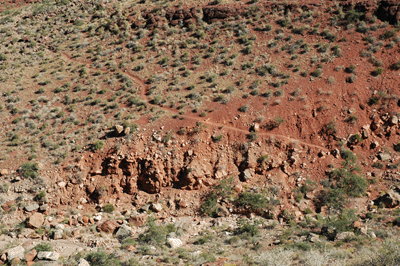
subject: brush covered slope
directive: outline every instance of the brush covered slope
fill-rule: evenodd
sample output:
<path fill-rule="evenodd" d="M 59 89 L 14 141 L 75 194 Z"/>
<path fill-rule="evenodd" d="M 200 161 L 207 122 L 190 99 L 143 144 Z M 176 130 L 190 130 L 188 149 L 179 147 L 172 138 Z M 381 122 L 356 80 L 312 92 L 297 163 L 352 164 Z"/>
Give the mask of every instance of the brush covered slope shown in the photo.
<path fill-rule="evenodd" d="M 122 252 L 135 250 L 129 263 L 174 265 L 178 262 L 216 265 L 269 264 L 277 261 L 280 255 L 288 257 L 288 263 L 311 264 L 316 257 L 329 264 L 352 259 L 352 263 L 367 263 L 361 255 L 369 247 L 396 249 L 396 245 L 382 240 L 396 241 L 400 195 L 398 187 L 400 98 L 398 85 L 400 81 L 400 5 L 395 1 L 239 1 L 223 0 L 209 1 L 61 1 L 1 3 L 0 24 L 0 124 L 1 215 L 5 238 L 16 232 L 23 236 L 21 228 L 14 228 L 16 221 L 26 221 L 35 237 L 59 239 L 55 232 L 63 229 L 62 238 L 78 238 L 84 247 L 122 247 Z M 93 263 L 101 259 L 115 264 L 126 263 L 102 251 L 93 254 L 79 253 Z M 372 265 L 387 259 L 395 252 L 383 252 L 369 258 Z M 30 222 L 33 210 L 47 219 L 35 228 Z M 74 263 L 79 259 L 70 252 L 66 265 Z M 107 222 L 96 211 L 111 213 Z M 185 242 L 186 248 L 173 249 L 178 241 Z M 54 226 L 65 221 L 72 230 Z M 120 230 L 130 231 L 129 237 L 119 237 Z M 100 233 L 87 229 L 90 224 L 96 225 Z M 199 242 L 210 252 L 199 252 Z M 103 235 L 114 231 L 117 235 Z"/>

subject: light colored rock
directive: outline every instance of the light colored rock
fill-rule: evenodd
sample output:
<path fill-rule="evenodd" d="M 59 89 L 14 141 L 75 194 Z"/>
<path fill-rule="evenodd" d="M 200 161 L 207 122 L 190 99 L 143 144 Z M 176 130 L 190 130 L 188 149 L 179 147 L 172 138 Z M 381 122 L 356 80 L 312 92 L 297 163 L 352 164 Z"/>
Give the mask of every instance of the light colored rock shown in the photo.
<path fill-rule="evenodd" d="M 383 153 L 379 153 L 378 156 L 378 158 L 382 161 L 386 161 L 390 160 L 391 157 L 390 154 L 382 152 Z"/>
<path fill-rule="evenodd" d="M 62 239 L 63 237 L 63 233 L 65 232 L 61 229 L 58 229 L 54 231 L 53 239 L 55 240 Z"/>
<path fill-rule="evenodd" d="M 0 172 L 0 176 L 4 176 L 8 174 L 9 174 L 9 170 L 7 169 L 2 169 Z"/>
<path fill-rule="evenodd" d="M 64 230 L 65 229 L 65 225 L 63 224 L 56 224 L 55 227 L 55 229 L 59 229 Z"/>
<path fill-rule="evenodd" d="M 44 221 L 44 217 L 43 214 L 39 213 L 35 213 L 28 219 L 27 224 L 28 227 L 36 229 L 41 227 Z"/>
<path fill-rule="evenodd" d="M 60 255 L 59 253 L 51 251 L 40 251 L 39 253 L 38 251 L 37 258 L 40 260 L 44 260 L 57 261 L 59 259 Z"/>
<path fill-rule="evenodd" d="M 246 182 L 247 181 L 251 179 L 253 175 L 251 169 L 246 169 L 243 173 L 243 178 Z"/>
<path fill-rule="evenodd" d="M 398 117 L 396 115 L 392 116 L 389 120 L 389 122 L 393 127 L 393 125 L 397 125 L 398 123 Z"/>
<path fill-rule="evenodd" d="M 230 215 L 230 214 L 229 210 L 226 207 L 219 205 L 217 207 L 217 216 L 220 217 L 225 217 Z"/>
<path fill-rule="evenodd" d="M 320 236 L 314 233 L 310 233 L 308 237 L 308 241 L 312 242 L 313 243 L 319 242 L 320 241 L 319 237 Z"/>
<path fill-rule="evenodd" d="M 131 130 L 131 128 L 130 127 L 126 127 L 124 130 L 124 135 L 129 135 Z"/>
<path fill-rule="evenodd" d="M 347 238 L 355 237 L 355 236 L 354 232 L 341 232 L 337 234 L 335 238 L 336 241 L 341 241 L 346 239 Z"/>
<path fill-rule="evenodd" d="M 85 259 L 81 258 L 80 258 L 76 266 L 90 266 L 90 264 Z"/>
<path fill-rule="evenodd" d="M 59 181 L 58 185 L 60 188 L 64 188 L 66 186 L 66 182 L 62 182 L 64 181 L 60 182 Z"/>
<path fill-rule="evenodd" d="M 387 192 L 386 194 L 377 199 L 377 202 L 383 203 L 387 208 L 393 208 L 399 205 L 400 205 L 400 187 L 395 187 Z"/>
<path fill-rule="evenodd" d="M 24 259 L 24 254 L 25 250 L 22 246 L 18 246 L 13 248 L 12 248 L 7 251 L 7 260 L 10 262 L 14 260 L 15 258 Z"/>
<path fill-rule="evenodd" d="M 162 211 L 162 205 L 159 203 L 153 203 L 151 207 L 152 210 L 156 212 L 157 212 L 157 213 Z"/>
<path fill-rule="evenodd" d="M 121 134 L 123 132 L 124 128 L 123 126 L 119 125 L 115 125 L 115 129 L 117 133 L 117 134 Z"/>
<path fill-rule="evenodd" d="M 25 237 L 27 237 L 35 233 L 36 232 L 32 229 L 28 228 L 24 228 L 22 229 L 20 234 L 24 236 Z"/>
<path fill-rule="evenodd" d="M 177 248 L 183 245 L 183 243 L 180 239 L 176 238 L 169 238 L 168 237 L 167 242 L 171 248 Z"/>
<path fill-rule="evenodd" d="M 120 239 L 124 239 L 131 236 L 132 234 L 132 228 L 129 226 L 125 224 L 123 224 L 117 231 L 115 235 L 116 237 Z"/>
<path fill-rule="evenodd" d="M 27 212 L 31 212 L 36 210 L 39 209 L 39 205 L 36 203 L 32 203 L 34 204 L 30 204 L 26 206 L 25 205 L 25 209 Z"/>

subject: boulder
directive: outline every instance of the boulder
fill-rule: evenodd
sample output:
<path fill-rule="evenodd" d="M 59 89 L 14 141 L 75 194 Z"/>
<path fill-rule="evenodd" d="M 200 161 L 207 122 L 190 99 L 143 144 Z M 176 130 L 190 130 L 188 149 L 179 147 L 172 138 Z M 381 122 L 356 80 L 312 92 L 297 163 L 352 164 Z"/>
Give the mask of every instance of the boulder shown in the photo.
<path fill-rule="evenodd" d="M 85 259 L 81 258 L 80 258 L 76 266 L 90 266 L 90 264 Z"/>
<path fill-rule="evenodd" d="M 383 153 L 379 153 L 378 156 L 378 158 L 382 161 L 386 161 L 390 160 L 391 157 L 390 154 L 382 152 Z"/>
<path fill-rule="evenodd" d="M 254 173 L 255 172 L 251 169 L 247 169 L 243 171 L 242 175 L 242 179 L 245 181 L 247 181 L 251 179 Z"/>
<path fill-rule="evenodd" d="M 216 213 L 218 217 L 225 217 L 230 215 L 230 214 L 229 210 L 226 207 L 219 205 L 218 204 Z"/>
<path fill-rule="evenodd" d="M 25 250 L 22 246 L 18 246 L 13 248 L 12 248 L 7 251 L 7 260 L 10 262 L 14 260 L 16 258 L 20 259 L 20 260 L 24 259 L 24 254 Z"/>
<path fill-rule="evenodd" d="M 172 248 L 174 249 L 179 247 L 183 245 L 183 243 L 180 239 L 176 238 L 168 238 L 167 241 L 168 245 Z"/>
<path fill-rule="evenodd" d="M 32 261 L 36 258 L 37 254 L 37 251 L 34 249 L 30 250 L 32 251 L 27 252 L 24 256 L 25 260 L 28 262 Z"/>
<path fill-rule="evenodd" d="M 389 190 L 387 193 L 375 200 L 373 201 L 377 204 L 384 204 L 385 207 L 389 208 L 393 208 L 399 205 L 400 205 L 400 187 L 396 187 L 394 188 Z"/>
<path fill-rule="evenodd" d="M 155 212 L 157 212 L 157 213 L 162 211 L 162 205 L 159 203 L 154 203 L 151 205 L 151 209 Z"/>
<path fill-rule="evenodd" d="M 53 238 L 55 240 L 62 239 L 63 237 L 63 233 L 64 233 L 63 229 L 58 229 L 54 231 Z"/>
<path fill-rule="evenodd" d="M 123 126 L 119 125 L 115 125 L 115 131 L 117 135 L 119 135 L 123 132 L 124 128 Z"/>
<path fill-rule="evenodd" d="M 389 119 L 389 120 L 390 125 L 394 126 L 392 125 L 397 125 L 398 123 L 398 117 L 395 115 L 393 116 Z"/>
<path fill-rule="evenodd" d="M 113 233 L 119 226 L 119 225 L 116 221 L 112 220 L 108 220 L 102 223 L 102 224 L 98 226 L 98 230 L 104 232 L 109 233 Z"/>
<path fill-rule="evenodd" d="M 132 228 L 127 225 L 123 224 L 117 231 L 115 235 L 118 239 L 124 239 L 131 236 L 132 234 Z"/>
<path fill-rule="evenodd" d="M 31 212 L 36 210 L 39 209 L 39 205 L 36 203 L 32 203 L 34 204 L 30 204 L 26 206 L 25 205 L 25 209 L 27 212 Z"/>
<path fill-rule="evenodd" d="M 27 224 L 27 226 L 30 228 L 36 229 L 41 227 L 44 221 L 44 217 L 43 214 L 39 213 L 35 213 L 28 219 Z"/>
<path fill-rule="evenodd" d="M 57 261 L 59 259 L 60 255 L 59 253 L 51 251 L 40 251 L 39 253 L 38 251 L 37 258 L 40 260 L 44 260 Z"/>
<path fill-rule="evenodd" d="M 128 222 L 133 225 L 137 227 L 144 225 L 146 223 L 147 219 L 148 216 L 146 215 L 133 215 L 129 218 Z"/>

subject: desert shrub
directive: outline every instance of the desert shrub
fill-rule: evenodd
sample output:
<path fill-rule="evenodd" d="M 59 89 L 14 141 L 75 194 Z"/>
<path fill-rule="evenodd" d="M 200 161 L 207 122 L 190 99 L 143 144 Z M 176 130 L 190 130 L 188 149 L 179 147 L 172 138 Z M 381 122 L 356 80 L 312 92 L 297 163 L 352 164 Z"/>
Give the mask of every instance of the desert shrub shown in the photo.
<path fill-rule="evenodd" d="M 242 106 L 238 109 L 240 112 L 247 112 L 248 108 L 248 105 L 244 105 Z"/>
<path fill-rule="evenodd" d="M 243 192 L 239 197 L 236 202 L 239 207 L 243 207 L 252 211 L 259 211 L 262 209 L 267 207 L 268 201 L 266 197 L 263 194 L 259 193 L 247 192 Z"/>
<path fill-rule="evenodd" d="M 106 204 L 105 204 L 103 208 L 104 212 L 111 213 L 115 210 L 115 209 L 114 205 L 110 203 Z"/>
<path fill-rule="evenodd" d="M 213 142 L 218 142 L 222 140 L 223 139 L 223 135 L 221 134 L 217 135 L 213 135 L 212 138 Z"/>
<path fill-rule="evenodd" d="M 44 251 L 53 251 L 53 249 L 51 245 L 49 244 L 51 243 L 43 243 L 43 242 L 39 244 L 34 247 L 34 248 L 37 252 Z"/>
<path fill-rule="evenodd" d="M 0 193 L 7 193 L 9 189 L 9 185 L 10 187 L 9 183 L 5 183 L 2 185 L 0 185 Z"/>
<path fill-rule="evenodd" d="M 320 77 L 322 73 L 322 69 L 318 68 L 316 69 L 312 72 L 311 73 L 312 76 L 315 77 Z"/>
<path fill-rule="evenodd" d="M 128 238 L 123 239 L 121 243 L 121 248 L 125 248 L 129 245 L 135 246 L 136 244 L 137 243 L 135 238 L 131 237 L 126 237 Z"/>
<path fill-rule="evenodd" d="M 384 71 L 385 70 L 381 67 L 377 67 L 376 69 L 371 72 L 371 73 L 373 76 L 377 76 L 381 75 Z"/>
<path fill-rule="evenodd" d="M 89 263 L 92 266 L 97 266 L 110 265 L 115 266 L 120 265 L 120 260 L 117 258 L 112 258 L 111 255 L 103 251 L 98 251 L 96 252 L 91 252 L 85 256 L 85 258 Z"/>
<path fill-rule="evenodd" d="M 349 209 L 343 209 L 340 214 L 330 219 L 327 223 L 328 226 L 330 226 L 334 227 L 336 232 L 354 231 L 353 230 L 353 222 L 359 219 L 355 212 L 355 210 Z"/>
<path fill-rule="evenodd" d="M 246 238 L 258 236 L 260 234 L 259 225 L 262 223 L 258 220 L 251 221 L 244 219 L 239 219 L 238 221 L 239 225 L 238 228 L 235 229 L 234 232 L 235 235 L 242 235 L 240 236 Z"/>
<path fill-rule="evenodd" d="M 27 162 L 22 165 L 19 170 L 21 175 L 26 178 L 36 178 L 39 176 L 38 171 L 39 171 L 39 167 L 37 163 L 33 162 Z"/>
<path fill-rule="evenodd" d="M 147 229 L 144 233 L 140 234 L 138 238 L 138 242 L 144 244 L 148 244 L 161 245 L 165 244 L 166 238 L 167 235 L 172 232 L 175 232 L 176 230 L 175 226 L 172 224 L 162 225 L 158 225 L 156 224 L 154 219 L 153 218 L 149 218 L 146 224 L 148 228 Z"/>
<path fill-rule="evenodd" d="M 104 147 L 104 142 L 102 140 L 98 140 L 94 142 L 93 147 L 93 148 L 95 151 L 100 150 Z"/>
<path fill-rule="evenodd" d="M 206 232 L 201 235 L 203 236 L 198 237 L 193 243 L 193 244 L 198 245 L 202 245 L 213 240 L 214 238 L 215 240 L 215 235 L 207 231 Z"/>
<path fill-rule="evenodd" d="M 215 217 L 217 215 L 218 209 L 219 207 L 217 203 L 219 199 L 224 199 L 232 196 L 232 183 L 233 177 L 229 177 L 220 181 L 218 185 L 214 186 L 211 191 L 207 194 L 203 203 L 200 208 L 200 210 L 202 213 L 207 215 L 211 217 Z"/>

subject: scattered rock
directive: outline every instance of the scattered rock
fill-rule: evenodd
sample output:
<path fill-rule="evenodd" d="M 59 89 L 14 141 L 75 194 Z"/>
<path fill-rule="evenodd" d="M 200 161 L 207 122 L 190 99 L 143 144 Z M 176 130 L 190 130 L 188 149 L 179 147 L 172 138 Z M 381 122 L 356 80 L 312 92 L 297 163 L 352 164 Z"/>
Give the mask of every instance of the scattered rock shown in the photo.
<path fill-rule="evenodd" d="M 398 117 L 396 115 L 392 116 L 389 120 L 389 122 L 393 127 L 393 125 L 397 125 L 398 123 Z"/>
<path fill-rule="evenodd" d="M 252 178 L 253 174 L 253 173 L 252 169 L 248 169 L 244 170 L 244 171 L 242 175 L 243 180 L 246 181 L 250 180 Z"/>
<path fill-rule="evenodd" d="M 25 250 L 22 246 L 18 246 L 13 248 L 12 248 L 7 251 L 7 260 L 10 262 L 14 260 L 15 258 L 24 259 L 24 254 Z"/>
<path fill-rule="evenodd" d="M 307 240 L 310 242 L 315 243 L 320 241 L 319 239 L 319 235 L 318 235 L 314 233 L 310 233 L 308 236 Z"/>
<path fill-rule="evenodd" d="M 384 195 L 373 201 L 376 202 L 378 204 L 384 204 L 385 207 L 389 208 L 393 208 L 399 205 L 400 203 L 400 187 L 396 187 L 390 190 Z"/>
<path fill-rule="evenodd" d="M 59 253 L 51 251 L 40 251 L 39 253 L 38 251 L 37 258 L 40 260 L 44 260 L 57 261 L 59 259 L 60 255 Z"/>
<path fill-rule="evenodd" d="M 133 226 L 139 227 L 145 224 L 147 220 L 147 215 L 134 215 L 130 217 L 128 221 L 129 223 L 135 225 Z"/>
<path fill-rule="evenodd" d="M 116 221 L 112 220 L 108 220 L 104 222 L 99 226 L 98 225 L 98 230 L 101 231 L 108 233 L 113 233 L 119 226 L 119 225 Z"/>
<path fill-rule="evenodd" d="M 36 229 L 41 227 L 44 221 L 44 217 L 43 214 L 39 213 L 35 213 L 28 219 L 27 224 L 27 226 L 31 228 Z"/>
<path fill-rule="evenodd" d="M 9 174 L 9 170 L 7 169 L 2 169 L 0 172 L 0 176 L 4 176 Z"/>
<path fill-rule="evenodd" d="M 177 248 L 183 245 L 183 243 L 180 239 L 176 238 L 169 238 L 168 237 L 167 242 L 171 248 Z"/>
<path fill-rule="evenodd" d="M 127 225 L 123 224 L 117 231 L 115 235 L 118 239 L 124 239 L 131 236 L 132 234 L 132 228 Z"/>
<path fill-rule="evenodd" d="M 117 134 L 118 135 L 122 133 L 124 129 L 124 127 L 120 125 L 115 125 L 115 130 Z"/>
<path fill-rule="evenodd" d="M 162 211 L 162 205 L 159 203 L 153 203 L 151 207 L 152 210 L 156 212 L 157 212 L 157 213 Z"/>
<path fill-rule="evenodd" d="M 63 233 L 64 233 L 63 229 L 58 229 L 54 231 L 53 238 L 55 240 L 62 239 L 63 237 Z"/>
<path fill-rule="evenodd" d="M 379 153 L 378 156 L 378 158 L 382 161 L 386 161 L 390 160 L 391 157 L 390 154 L 382 152 L 383 153 Z"/>
<path fill-rule="evenodd" d="M 228 209 L 224 206 L 219 205 L 218 207 L 217 205 L 217 213 L 216 213 L 218 217 L 225 217 L 230 215 L 230 213 Z"/>
<path fill-rule="evenodd" d="M 342 241 L 348 238 L 350 238 L 355 237 L 355 236 L 354 232 L 341 232 L 337 234 L 335 238 L 336 241 Z"/>
<path fill-rule="evenodd" d="M 39 209 L 39 205 L 36 203 L 35 203 L 25 206 L 25 210 L 28 212 L 31 212 L 36 210 Z"/>
<path fill-rule="evenodd" d="M 36 258 L 37 254 L 37 251 L 34 249 L 31 250 L 24 255 L 25 260 L 28 262 L 32 261 Z"/>
<path fill-rule="evenodd" d="M 90 264 L 85 259 L 81 258 L 80 258 L 76 266 L 90 266 Z"/>

